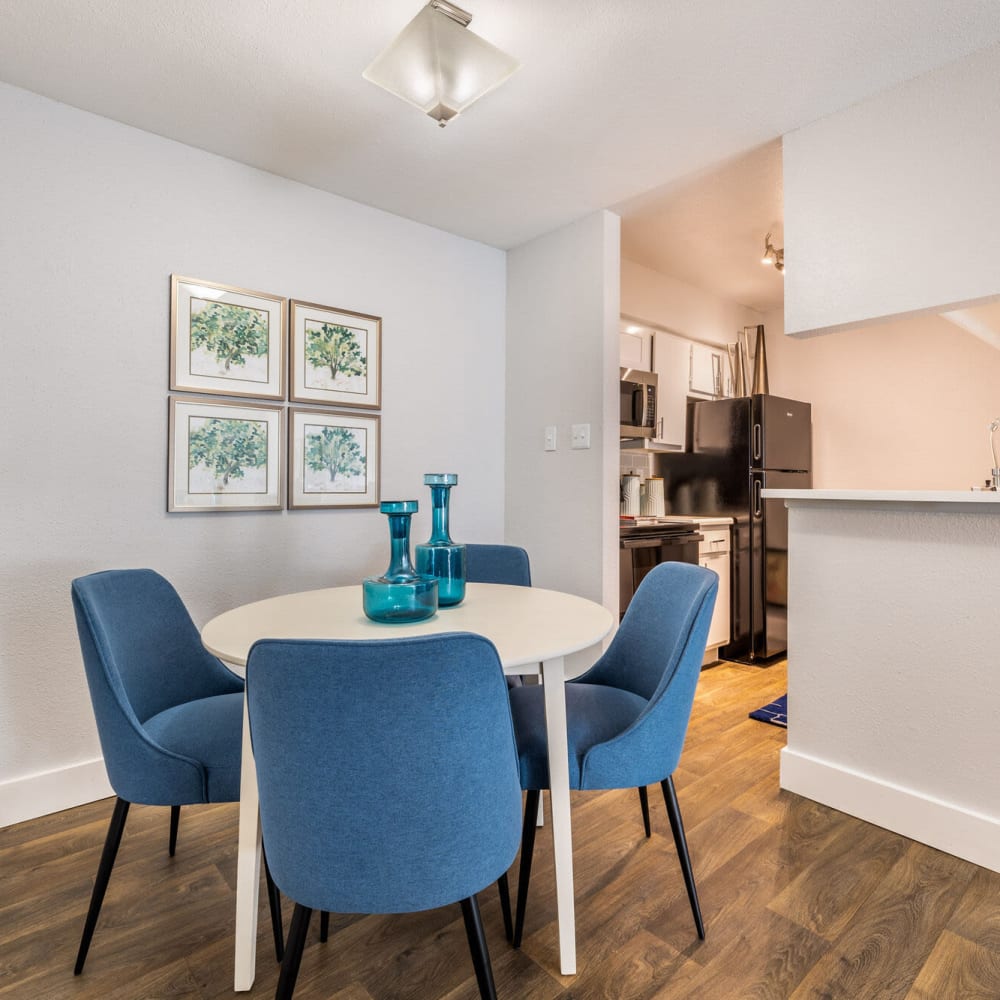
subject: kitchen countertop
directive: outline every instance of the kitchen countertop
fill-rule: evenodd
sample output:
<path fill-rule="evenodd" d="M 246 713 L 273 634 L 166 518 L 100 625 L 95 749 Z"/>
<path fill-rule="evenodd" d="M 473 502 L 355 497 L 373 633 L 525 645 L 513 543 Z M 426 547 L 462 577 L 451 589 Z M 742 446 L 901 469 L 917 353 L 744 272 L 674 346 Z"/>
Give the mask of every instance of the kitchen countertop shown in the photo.
<path fill-rule="evenodd" d="M 887 509 L 896 507 L 913 509 L 913 505 L 919 505 L 924 509 L 933 509 L 957 511 L 963 508 L 976 510 L 983 513 L 1000 512 L 1000 492 L 973 489 L 941 491 L 903 490 L 813 489 L 764 489 L 762 496 L 771 499 L 783 499 L 791 506 L 804 503 L 843 503 L 883 507 Z"/>
<path fill-rule="evenodd" d="M 733 516 L 705 515 L 684 515 L 666 514 L 667 520 L 696 524 L 706 527 L 710 527 L 714 526 L 723 527 L 732 525 L 734 521 Z"/>

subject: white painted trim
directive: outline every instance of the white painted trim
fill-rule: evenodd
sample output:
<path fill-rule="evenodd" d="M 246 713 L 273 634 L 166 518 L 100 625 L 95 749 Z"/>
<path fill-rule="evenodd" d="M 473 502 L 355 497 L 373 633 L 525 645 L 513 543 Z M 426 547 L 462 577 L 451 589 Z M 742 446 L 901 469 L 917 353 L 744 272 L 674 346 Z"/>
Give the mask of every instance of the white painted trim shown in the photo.
<path fill-rule="evenodd" d="M 107 777 L 103 759 L 99 758 L 37 774 L 21 777 L 0 783 L 0 828 L 104 798 L 114 794 Z"/>
<path fill-rule="evenodd" d="M 991 870 L 1000 872 L 1000 820 L 932 797 L 786 748 L 781 751 L 780 787 Z"/>

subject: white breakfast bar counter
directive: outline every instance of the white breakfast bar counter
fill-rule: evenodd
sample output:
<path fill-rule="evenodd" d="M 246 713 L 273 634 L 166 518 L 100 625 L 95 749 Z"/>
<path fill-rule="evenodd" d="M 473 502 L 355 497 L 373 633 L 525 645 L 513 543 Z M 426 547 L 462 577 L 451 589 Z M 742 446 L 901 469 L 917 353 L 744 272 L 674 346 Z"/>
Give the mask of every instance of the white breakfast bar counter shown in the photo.
<path fill-rule="evenodd" d="M 781 759 L 781 787 L 996 871 L 1000 871 L 1000 499 L 999 493 L 980 491 L 876 491 L 870 490 L 764 490 L 764 497 L 785 500 L 788 508 L 788 687 L 788 740 Z"/>

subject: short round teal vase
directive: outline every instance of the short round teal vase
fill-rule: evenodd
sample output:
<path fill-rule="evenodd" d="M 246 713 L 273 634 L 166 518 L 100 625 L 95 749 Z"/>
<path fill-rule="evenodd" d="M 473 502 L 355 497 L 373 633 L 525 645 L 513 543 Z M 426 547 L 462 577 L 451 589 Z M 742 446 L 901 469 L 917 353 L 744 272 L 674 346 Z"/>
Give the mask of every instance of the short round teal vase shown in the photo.
<path fill-rule="evenodd" d="M 390 565 L 383 576 L 366 578 L 363 582 L 363 605 L 365 616 L 374 621 L 384 623 L 411 623 L 431 618 L 438 609 L 438 581 L 436 577 L 415 572 L 410 555 L 410 537 L 411 517 L 419 509 L 417 500 L 385 501 L 380 504 L 380 511 L 388 516 L 391 552 Z"/>
<path fill-rule="evenodd" d="M 438 473 L 424 475 L 424 483 L 430 487 L 432 498 L 432 531 L 428 542 L 416 545 L 415 554 L 417 571 L 422 574 L 433 575 L 438 581 L 438 601 L 441 608 L 459 605 L 464 600 L 466 584 L 466 548 L 464 544 L 457 544 L 452 541 L 449 531 L 450 490 L 457 484 L 458 476 L 452 473 Z"/>

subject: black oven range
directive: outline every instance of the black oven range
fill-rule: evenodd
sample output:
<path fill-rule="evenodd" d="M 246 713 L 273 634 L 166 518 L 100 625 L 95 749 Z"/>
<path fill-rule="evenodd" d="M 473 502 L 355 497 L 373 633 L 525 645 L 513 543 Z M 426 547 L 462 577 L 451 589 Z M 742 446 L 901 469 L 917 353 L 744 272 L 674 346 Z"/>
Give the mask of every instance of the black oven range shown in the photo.
<path fill-rule="evenodd" d="M 633 594 L 644 576 L 656 565 L 662 562 L 679 561 L 697 565 L 699 561 L 699 544 L 703 538 L 696 525 L 681 521 L 672 521 L 668 518 L 643 518 L 634 520 L 622 518 L 620 522 L 620 616 L 624 614 Z"/>

